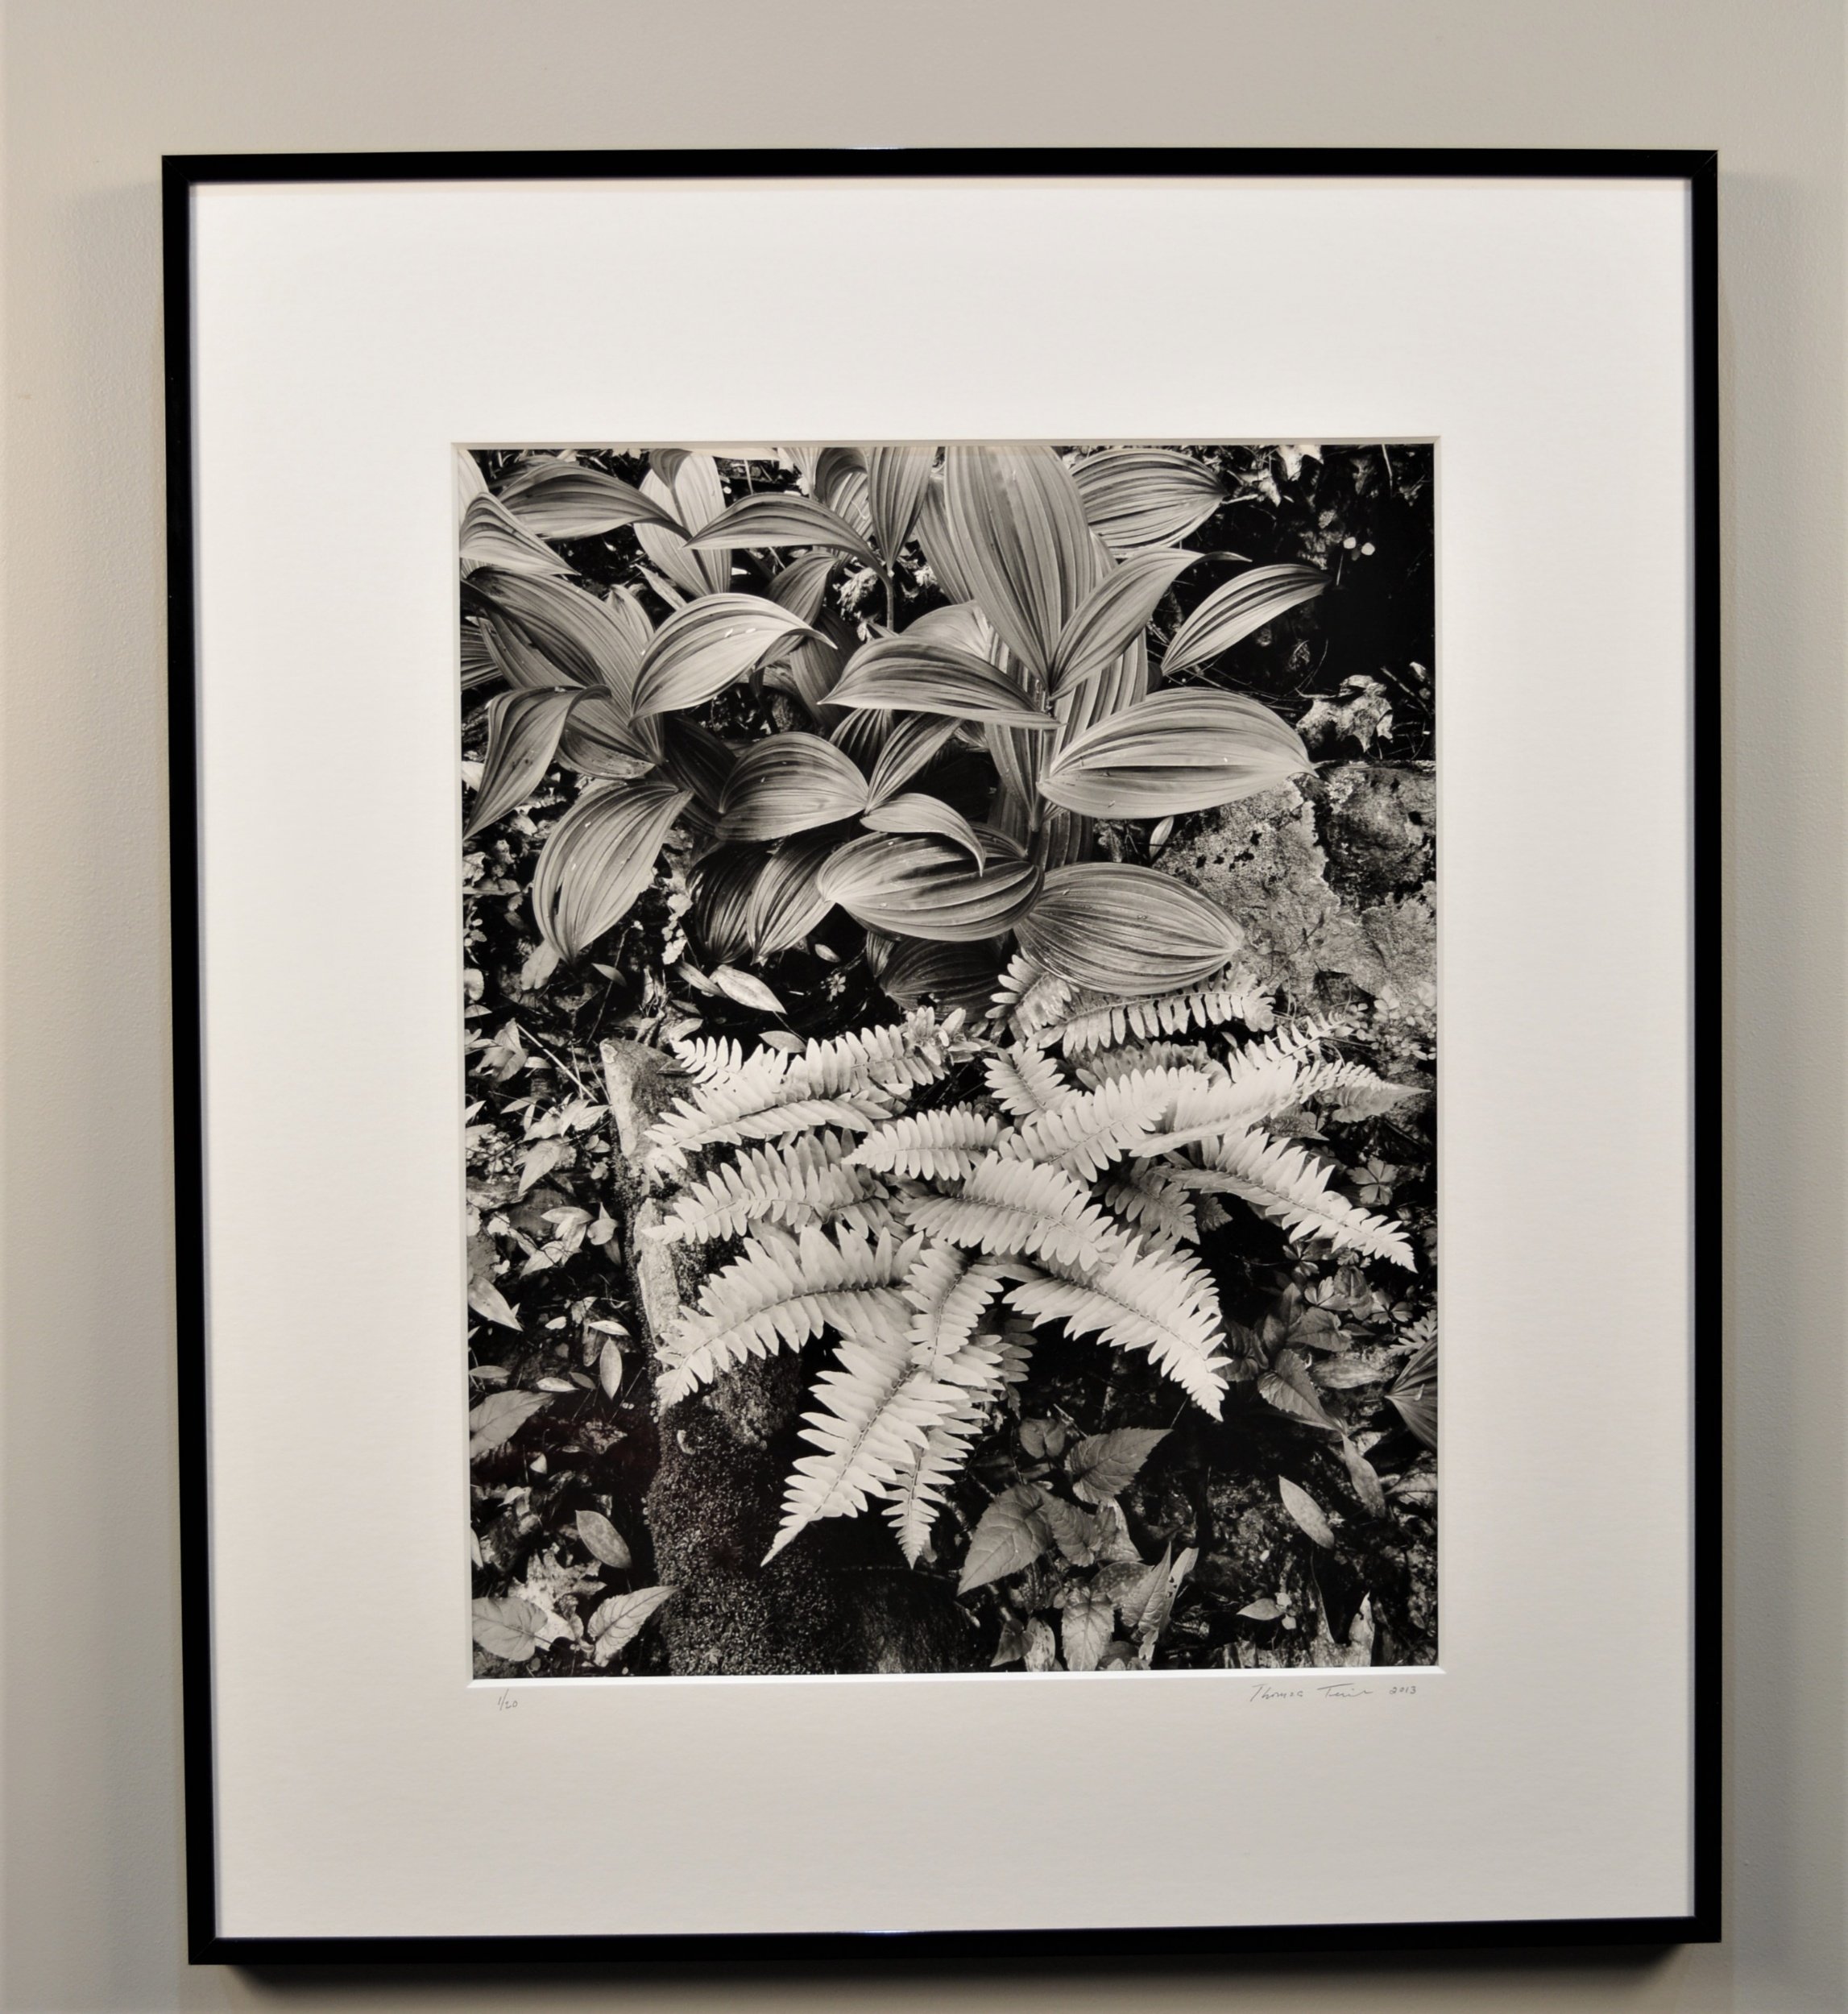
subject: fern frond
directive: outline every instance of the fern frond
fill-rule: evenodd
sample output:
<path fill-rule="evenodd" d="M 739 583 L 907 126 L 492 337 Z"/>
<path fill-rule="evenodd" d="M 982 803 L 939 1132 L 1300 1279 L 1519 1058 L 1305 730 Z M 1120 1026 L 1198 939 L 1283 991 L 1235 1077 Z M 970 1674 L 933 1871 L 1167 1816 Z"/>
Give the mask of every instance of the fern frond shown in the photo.
<path fill-rule="evenodd" d="M 924 1247 L 917 1255 L 903 1284 L 904 1296 L 915 1312 L 909 1333 L 914 1359 L 931 1374 L 958 1381 L 951 1367 L 964 1353 L 988 1304 L 1004 1283 L 1001 1269 L 951 1245 Z"/>
<path fill-rule="evenodd" d="M 1224 1076 L 1226 1070 L 1204 1042 L 1162 1042 L 1131 1043 L 1113 1050 L 1096 1051 L 1075 1070 L 1078 1079 L 1083 1087 L 1093 1089 L 1142 1070 L 1187 1069 L 1214 1079 Z"/>
<path fill-rule="evenodd" d="M 791 1075 L 812 1095 L 823 1097 L 865 1091 L 893 1092 L 936 1080 L 946 1069 L 949 1046 L 960 1030 L 963 1016 L 959 1009 L 939 1020 L 932 1009 L 917 1009 L 899 1022 L 847 1033 L 826 1040 L 811 1040 L 791 1063 Z"/>
<path fill-rule="evenodd" d="M 696 1311 L 682 1318 L 664 1360 L 657 1393 L 663 1404 L 672 1404 L 736 1364 L 784 1349 L 799 1349 L 828 1326 L 855 1336 L 890 1336 L 908 1348 L 909 1307 L 897 1287 L 915 1256 L 916 1246 L 883 1233 L 875 1241 L 843 1229 L 831 1237 L 810 1227 L 793 1241 L 781 1233 L 748 1240 L 742 1258 L 706 1280 Z"/>
<path fill-rule="evenodd" d="M 1017 950 L 998 978 L 986 1017 L 993 1022 L 1007 1018 L 1025 996 L 1045 975 L 1042 968 L 1024 952 Z"/>
<path fill-rule="evenodd" d="M 689 1186 L 645 1236 L 698 1243 L 738 1235 L 759 1220 L 777 1222 L 795 1228 L 838 1215 L 880 1193 L 881 1186 L 870 1173 L 846 1163 L 848 1142 L 840 1133 L 825 1131 L 773 1148 L 748 1149 Z"/>
<path fill-rule="evenodd" d="M 915 1565 L 929 1549 L 931 1531 L 949 1491 L 968 1462 L 972 1447 L 1002 1386 L 1002 1357 L 996 1339 L 981 1336 L 967 1344 L 955 1359 L 955 1380 L 961 1388 L 961 1401 L 957 1408 L 928 1428 L 922 1445 L 894 1481 L 885 1512 L 909 1564 Z"/>
<path fill-rule="evenodd" d="M 856 1166 L 912 1179 L 951 1181 L 965 1176 L 1001 1137 L 1000 1121 L 968 1105 L 945 1107 L 927 1113 L 901 1117 L 874 1128 L 860 1140 L 850 1158 Z"/>
<path fill-rule="evenodd" d="M 783 1519 L 764 1562 L 778 1554 L 806 1525 L 821 1519 L 860 1513 L 870 1498 L 885 1496 L 916 1462 L 931 1428 L 963 1407 L 963 1388 L 936 1382 L 918 1365 L 903 1335 L 876 1332 L 843 1340 L 836 1351 L 836 1365 L 818 1378 L 812 1392 L 821 1409 L 806 1414 L 802 1440 L 818 1451 L 797 1460 L 785 1491 Z"/>
<path fill-rule="evenodd" d="M 1410 1270 L 1415 1270 L 1415 1258 L 1406 1233 L 1387 1219 L 1359 1208 L 1328 1187 L 1332 1167 L 1315 1159 L 1300 1146 L 1271 1139 L 1254 1130 L 1221 1136 L 1213 1142 L 1202 1168 L 1175 1167 L 1174 1176 L 1188 1187 L 1233 1194 L 1299 1237 L 1325 1239 L 1337 1248 L 1389 1260 Z"/>
<path fill-rule="evenodd" d="M 986 1253 L 1042 1256 L 1086 1268 L 1131 1249 L 1131 1242 L 1095 1203 L 1085 1186 L 1057 1167 L 995 1154 L 976 1166 L 956 1197 L 925 1197 L 912 1204 L 911 1216 L 918 1229 L 951 1243 L 977 1246 Z"/>
<path fill-rule="evenodd" d="M 1222 1068 L 1204 1084 L 1197 1079 L 1176 1097 L 1167 1131 L 1149 1142 L 1149 1150 L 1166 1151 L 1224 1132 L 1238 1131 L 1320 1100 L 1375 1100 L 1382 1110 L 1415 1093 L 1415 1089 L 1390 1085 L 1365 1066 L 1320 1053 L 1328 1024 L 1318 1022 L 1282 1032 L 1264 1042 L 1246 1045 L 1233 1054 Z"/>
<path fill-rule="evenodd" d="M 1055 1106 L 1024 1121 L 1021 1129 L 1021 1142 L 1034 1160 L 1054 1163 L 1081 1179 L 1090 1180 L 1111 1160 L 1146 1140 L 1166 1118 L 1178 1096 L 1202 1081 L 1191 1071 L 1137 1072 L 1088 1091 L 1072 1092 Z"/>
<path fill-rule="evenodd" d="M 1074 1011 L 1062 1020 L 1048 1020 L 1034 1030 L 1031 1039 L 1042 1046 L 1058 1045 L 1067 1057 L 1088 1054 L 1117 1045 L 1132 1036 L 1148 1039 L 1183 1034 L 1191 1028 L 1204 1029 L 1235 1020 L 1253 1028 L 1269 1027 L 1274 1016 L 1268 993 L 1241 974 L 1234 973 L 1211 986 L 1129 1001 L 1099 1001 L 1095 996 L 1077 1001 Z"/>
<path fill-rule="evenodd" d="M 856 1087 L 838 1096 L 820 1092 L 791 1065 L 791 1059 L 779 1051 L 766 1048 L 757 1051 L 731 1076 L 716 1079 L 677 1104 L 648 1130 L 647 1166 L 654 1175 L 683 1168 L 690 1155 L 710 1146 L 789 1137 L 815 1128 L 836 1125 L 858 1133 L 890 1116 L 890 1104 L 883 1093 L 870 1087 Z"/>
<path fill-rule="evenodd" d="M 1003 1109 L 1016 1117 L 1026 1118 L 1047 1109 L 1070 1095 L 1071 1088 L 1054 1059 L 1039 1049 L 1023 1047 L 990 1055 L 984 1063 L 984 1074 L 991 1095 Z"/>
<path fill-rule="evenodd" d="M 1104 1188 L 1104 1202 L 1136 1227 L 1145 1243 L 1157 1249 L 1172 1249 L 1180 1243 L 1197 1244 L 1200 1230 L 1188 1190 L 1158 1165 L 1137 1160 L 1127 1165 Z"/>
<path fill-rule="evenodd" d="M 709 1084 L 731 1080 L 744 1069 L 745 1059 L 741 1046 L 735 1038 L 673 1038 L 669 1045 L 681 1068 L 700 1084 Z"/>
<path fill-rule="evenodd" d="M 1038 1322 L 1063 1318 L 1067 1334 L 1096 1334 L 1117 1348 L 1145 1349 L 1162 1371 L 1179 1383 L 1202 1408 L 1217 1418 L 1226 1386 L 1229 1359 L 1219 1346 L 1223 1340 L 1216 1290 L 1211 1276 L 1197 1262 L 1179 1255 L 1131 1251 L 1084 1278 L 1050 1274 L 1019 1283 L 1009 1289 L 1009 1303 Z"/>

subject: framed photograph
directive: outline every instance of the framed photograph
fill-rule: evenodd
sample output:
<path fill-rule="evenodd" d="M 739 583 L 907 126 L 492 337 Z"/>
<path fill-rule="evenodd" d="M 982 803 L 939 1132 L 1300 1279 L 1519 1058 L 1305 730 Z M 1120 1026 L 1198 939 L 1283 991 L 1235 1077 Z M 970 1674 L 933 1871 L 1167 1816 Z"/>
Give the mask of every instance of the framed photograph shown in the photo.
<path fill-rule="evenodd" d="M 190 1931 L 197 1961 L 731 1957 L 1670 1942 L 1717 1936 L 1715 160 L 1704 154 L 1129 151 L 181 158 L 167 164 L 173 839 Z"/>

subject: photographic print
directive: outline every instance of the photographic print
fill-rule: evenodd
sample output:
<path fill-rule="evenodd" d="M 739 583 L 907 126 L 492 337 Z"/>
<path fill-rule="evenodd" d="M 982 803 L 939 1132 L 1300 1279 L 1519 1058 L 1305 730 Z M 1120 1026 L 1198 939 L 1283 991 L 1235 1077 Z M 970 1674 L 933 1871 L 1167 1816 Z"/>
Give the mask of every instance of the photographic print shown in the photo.
<path fill-rule="evenodd" d="M 943 1672 L 1078 1674 L 1430 1664 L 1437 1655 L 1434 448 L 1427 442 L 508 446 L 458 451 L 462 877 L 474 1669 L 484 1679 Z"/>

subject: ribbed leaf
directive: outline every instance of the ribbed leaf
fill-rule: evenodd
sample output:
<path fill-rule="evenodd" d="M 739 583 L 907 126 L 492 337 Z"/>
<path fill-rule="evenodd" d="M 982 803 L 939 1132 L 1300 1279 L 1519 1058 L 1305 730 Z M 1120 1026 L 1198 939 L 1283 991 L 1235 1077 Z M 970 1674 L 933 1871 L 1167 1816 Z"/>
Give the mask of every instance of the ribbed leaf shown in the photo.
<path fill-rule="evenodd" d="M 793 839 L 767 855 L 753 856 L 757 868 L 744 896 L 742 919 L 746 941 L 756 957 L 766 959 L 804 941 L 828 914 L 833 902 L 818 889 L 818 874 L 835 850 L 832 840 L 825 836 Z"/>
<path fill-rule="evenodd" d="M 860 770 L 845 754 L 822 738 L 801 731 L 784 731 L 752 744 L 736 763 L 726 786 L 717 834 L 721 842 L 771 840 L 851 817 L 864 807 L 867 785 Z"/>
<path fill-rule="evenodd" d="M 824 504 L 792 491 L 760 494 L 741 498 L 688 537 L 687 545 L 696 552 L 713 549 L 780 547 L 787 545 L 818 546 L 851 554 L 870 565 L 876 563 L 874 553 L 852 528 Z"/>
<path fill-rule="evenodd" d="M 488 736 L 481 781 L 464 836 L 465 842 L 531 796 L 553 759 L 567 713 L 576 702 L 593 697 L 585 688 L 573 686 L 547 691 L 513 691 L 498 695 L 488 707 Z"/>
<path fill-rule="evenodd" d="M 1186 687 L 1159 690 L 1088 729 L 1051 755 L 1040 771 L 1039 789 L 1051 802 L 1089 815 L 1156 817 L 1206 808 L 1273 789 L 1311 765 L 1296 731 L 1259 702 L 1231 693 Z"/>
<path fill-rule="evenodd" d="M 618 779 L 640 777 L 657 765 L 660 754 L 654 722 L 633 722 L 614 698 L 599 691 L 584 691 L 567 715 L 557 749 L 558 760 L 582 774 L 595 777 Z"/>
<path fill-rule="evenodd" d="M 851 843 L 836 853 L 819 876 L 819 891 L 868 928 L 943 943 L 960 943 L 995 937 L 1014 925 L 1039 892 L 1042 870 L 1030 860 L 1001 860 L 985 873 L 972 872 L 965 852 L 945 839 L 878 834 Z"/>
<path fill-rule="evenodd" d="M 675 531 L 681 528 L 662 508 L 623 479 L 593 467 L 554 458 L 531 462 L 516 470 L 500 487 L 499 499 L 523 525 L 544 539 L 595 537 L 623 524 L 667 522 Z"/>
<path fill-rule="evenodd" d="M 880 832 L 939 835 L 967 849 L 978 872 L 985 868 L 985 852 L 980 835 L 961 814 L 940 799 L 927 794 L 913 793 L 899 795 L 864 810 L 862 823 L 869 828 Z"/>
<path fill-rule="evenodd" d="M 873 445 L 865 451 L 868 506 L 876 541 L 888 565 L 896 560 L 914 525 L 930 480 L 936 452 L 935 446 Z"/>
<path fill-rule="evenodd" d="M 706 525 L 725 508 L 725 496 L 713 457 L 677 449 L 658 449 L 651 452 L 649 469 L 640 486 L 643 495 L 667 513 L 668 523 L 637 522 L 636 536 L 649 559 L 677 587 L 694 596 L 723 591 L 729 584 L 731 556 L 728 549 L 712 549 L 695 553 L 686 545 L 687 528 Z"/>
<path fill-rule="evenodd" d="M 915 1008 L 929 1000 L 943 1007 L 978 1010 L 992 992 L 999 959 L 995 940 L 942 943 L 910 939 L 896 943 L 876 976 L 887 995 L 907 1008 Z"/>
<path fill-rule="evenodd" d="M 1109 861 L 1067 865 L 1048 875 L 1038 899 L 1015 926 L 1021 949 L 1038 964 L 1067 982 L 1104 994 L 1129 1000 L 1200 984 L 1223 967 L 1243 942 L 1243 933 L 1228 915 L 1202 894 L 1154 870 Z"/>
<path fill-rule="evenodd" d="M 1109 669 L 1145 628 L 1160 601 L 1176 578 L 1201 555 L 1163 550 L 1133 555 L 1111 569 L 1081 603 L 1059 639 L 1050 673 L 1050 689 L 1056 694 L 1071 690 Z"/>
<path fill-rule="evenodd" d="M 901 790 L 908 781 L 926 769 L 959 729 L 955 718 L 921 715 L 897 719 L 879 752 L 870 775 L 868 802 L 877 806 Z"/>
<path fill-rule="evenodd" d="M 825 549 L 806 553 L 782 568 L 770 582 L 767 591 L 769 598 L 795 615 L 802 623 L 814 624 L 821 611 L 829 575 L 840 562 L 838 553 Z"/>
<path fill-rule="evenodd" d="M 1079 461 L 1072 472 L 1089 523 L 1113 551 L 1122 552 L 1171 543 L 1187 536 L 1213 514 L 1227 495 L 1216 474 L 1191 458 L 1166 449 L 1113 449 Z"/>
<path fill-rule="evenodd" d="M 1050 448 L 952 446 L 946 450 L 943 520 L 954 556 L 952 566 L 1012 652 L 1041 679 L 1047 677 L 1059 636 L 1100 576 L 1098 552 L 1071 472 Z"/>
<path fill-rule="evenodd" d="M 678 787 L 691 791 L 703 810 L 715 816 L 723 802 L 727 784 L 740 761 L 735 748 L 694 721 L 669 715 L 637 725 L 658 728 L 661 745 L 660 765 L 665 776 Z"/>
<path fill-rule="evenodd" d="M 1329 582 L 1326 573 L 1311 566 L 1291 563 L 1252 568 L 1212 591 L 1186 620 L 1169 644 L 1162 659 L 1162 673 L 1169 676 L 1222 653 L 1287 611 L 1320 595 Z"/>
<path fill-rule="evenodd" d="M 744 594 L 710 594 L 672 615 L 656 632 L 636 674 L 633 711 L 642 717 L 698 704 L 727 687 L 785 638 L 815 634 L 791 612 L 763 598 Z"/>
<path fill-rule="evenodd" d="M 690 793 L 661 780 L 645 779 L 586 791 L 552 830 L 540 857 L 532 889 L 535 915 L 545 943 L 564 959 L 574 959 L 627 913 L 652 877 L 656 858 L 670 827 L 692 799 Z"/>
<path fill-rule="evenodd" d="M 568 575 L 574 570 L 554 551 L 519 523 L 499 500 L 484 492 L 472 498 L 463 513 L 458 555 L 465 578 L 479 567 L 491 566 L 510 574 L 535 576 Z"/>
<path fill-rule="evenodd" d="M 632 597 L 620 591 L 608 602 L 561 581 L 514 574 L 485 566 L 470 576 L 468 587 L 488 603 L 494 615 L 490 643 L 522 642 L 553 668 L 543 682 L 602 686 L 625 711 L 628 706 L 636 674 L 652 636 L 647 618 Z M 508 669 L 511 682 L 534 682 Z"/>
<path fill-rule="evenodd" d="M 902 636 L 878 639 L 859 649 L 825 702 L 830 707 L 916 712 L 943 717 L 1005 723 L 1039 731 L 1051 731 L 1058 725 L 1052 717 L 1030 706 L 1013 680 L 990 661 L 950 644 L 914 639 L 909 632 Z"/>

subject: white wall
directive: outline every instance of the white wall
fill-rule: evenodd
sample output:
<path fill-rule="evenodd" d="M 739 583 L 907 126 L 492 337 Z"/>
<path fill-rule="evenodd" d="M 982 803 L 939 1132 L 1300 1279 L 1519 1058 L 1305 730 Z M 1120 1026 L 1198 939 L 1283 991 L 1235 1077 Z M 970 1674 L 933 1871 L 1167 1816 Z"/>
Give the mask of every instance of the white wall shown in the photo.
<path fill-rule="evenodd" d="M 1087 1966 L 937 1979 L 712 1974 L 619 1989 L 638 2008 L 1738 2009 L 1740 2014 L 1840 2014 L 1848 2006 L 1844 1781 L 1842 462 L 1845 24 L 1836 0 L 10 0 L 6 9 L 4 2006 L 15 2010 L 214 2008 L 275 2004 L 516 2008 L 610 1998 L 608 1977 L 268 1978 L 188 1969 L 180 1959 L 164 847 L 157 156 L 164 151 L 866 143 L 1656 145 L 1722 149 L 1729 775 L 1730 1323 L 1730 1942 L 1651 1962 L 1274 1962 L 1167 1971 Z M 1391 1813 L 1330 1813 L 1330 1848 L 1390 1837 Z M 316 723 L 279 760 L 311 760 Z M 1367 303 L 1353 302 L 1354 340 L 1366 342 Z"/>

